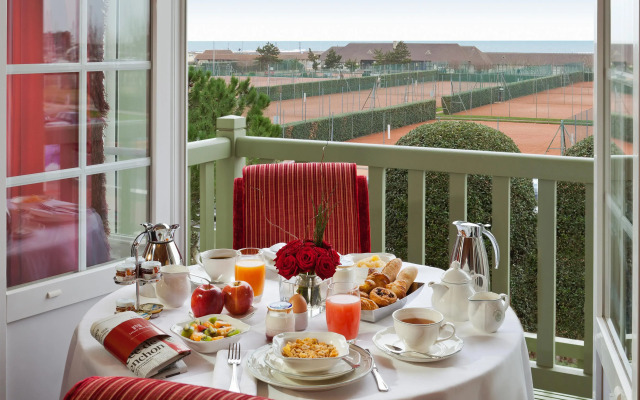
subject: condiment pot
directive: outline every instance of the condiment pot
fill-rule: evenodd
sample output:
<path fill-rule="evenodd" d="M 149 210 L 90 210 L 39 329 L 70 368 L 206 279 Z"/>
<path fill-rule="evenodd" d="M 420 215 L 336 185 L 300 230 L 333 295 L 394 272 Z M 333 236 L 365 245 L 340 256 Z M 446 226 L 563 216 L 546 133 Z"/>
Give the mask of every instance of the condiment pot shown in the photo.
<path fill-rule="evenodd" d="M 433 289 L 432 300 L 432 306 L 443 314 L 447 319 L 455 321 L 467 321 L 469 317 L 468 311 L 469 297 L 475 293 L 473 286 L 473 279 L 468 273 L 460 268 L 460 262 L 454 261 L 449 269 L 443 274 L 441 283 L 431 282 L 428 285 Z"/>
<path fill-rule="evenodd" d="M 161 278 L 156 284 L 156 293 L 159 300 L 165 305 L 174 308 L 180 308 L 190 296 L 191 292 L 191 289 L 188 270 L 185 266 L 179 265 L 169 265 L 161 267 Z"/>

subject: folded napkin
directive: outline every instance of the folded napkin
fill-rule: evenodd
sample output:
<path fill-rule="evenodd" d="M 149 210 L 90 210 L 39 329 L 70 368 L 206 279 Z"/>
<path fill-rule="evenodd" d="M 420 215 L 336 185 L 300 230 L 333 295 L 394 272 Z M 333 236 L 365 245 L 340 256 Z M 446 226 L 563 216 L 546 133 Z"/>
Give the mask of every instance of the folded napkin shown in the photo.
<path fill-rule="evenodd" d="M 228 364 L 227 360 L 228 356 L 228 350 L 219 350 L 216 355 L 216 362 L 214 366 L 212 387 L 228 390 L 232 379 L 232 365 Z M 237 366 L 236 368 L 240 390 L 244 394 L 257 395 L 257 381 L 255 377 L 249 373 L 245 366 L 251 351 L 241 351 L 242 364 Z"/>

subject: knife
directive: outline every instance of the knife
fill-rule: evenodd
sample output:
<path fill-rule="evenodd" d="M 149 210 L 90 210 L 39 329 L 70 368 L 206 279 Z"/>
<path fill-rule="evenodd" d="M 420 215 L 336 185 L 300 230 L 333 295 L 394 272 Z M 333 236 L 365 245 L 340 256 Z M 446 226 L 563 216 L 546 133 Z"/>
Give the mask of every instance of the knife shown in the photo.
<path fill-rule="evenodd" d="M 385 392 L 389 391 L 389 387 L 387 386 L 379 372 L 374 359 L 369 349 L 364 349 L 369 355 L 371 357 L 372 367 L 372 373 L 375 379 L 378 386 L 378 390 L 384 392 Z"/>

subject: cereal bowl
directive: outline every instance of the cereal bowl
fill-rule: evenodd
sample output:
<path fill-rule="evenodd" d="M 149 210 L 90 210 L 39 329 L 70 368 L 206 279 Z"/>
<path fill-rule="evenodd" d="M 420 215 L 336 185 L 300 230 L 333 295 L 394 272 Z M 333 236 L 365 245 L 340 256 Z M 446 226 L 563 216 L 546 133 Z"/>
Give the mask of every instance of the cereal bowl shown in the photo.
<path fill-rule="evenodd" d="M 273 355 L 283 361 L 287 366 L 293 370 L 306 373 L 315 372 L 322 372 L 330 369 L 344 358 L 349 355 L 349 346 L 344 336 L 333 332 L 288 332 L 276 335 L 273 339 Z M 335 346 L 338 353 L 335 357 L 306 358 L 288 357 L 283 355 L 283 350 L 288 342 L 294 342 L 298 339 L 302 340 L 306 338 L 316 339 L 320 342 Z"/>

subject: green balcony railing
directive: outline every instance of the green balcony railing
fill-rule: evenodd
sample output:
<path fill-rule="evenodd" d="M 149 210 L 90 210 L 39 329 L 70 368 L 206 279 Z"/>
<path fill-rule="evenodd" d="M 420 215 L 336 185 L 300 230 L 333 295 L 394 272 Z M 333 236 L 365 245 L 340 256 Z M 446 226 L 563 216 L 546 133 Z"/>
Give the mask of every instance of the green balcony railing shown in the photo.
<path fill-rule="evenodd" d="M 531 362 L 535 388 L 587 397 L 591 397 L 592 342 L 593 256 L 593 160 L 588 158 L 529 155 L 508 153 L 330 142 L 252 137 L 245 136 L 245 121 L 243 117 L 231 116 L 218 119 L 217 138 L 188 144 L 188 166 L 200 166 L 200 248 L 232 247 L 232 220 L 233 180 L 240 175 L 246 157 L 268 160 L 280 160 L 340 162 L 351 162 L 368 167 L 372 251 L 385 251 L 385 177 L 387 168 L 408 169 L 408 262 L 424 264 L 425 222 L 425 172 L 429 171 L 449 173 L 449 207 L 451 220 L 466 220 L 467 200 L 467 176 L 471 174 L 492 176 L 492 229 L 501 249 L 500 265 L 510 265 L 510 178 L 538 179 L 538 224 L 537 228 L 538 252 L 537 284 L 538 320 L 537 333 L 525 333 L 528 349 L 536 353 L 536 360 Z M 586 188 L 585 229 L 585 314 L 584 341 L 563 339 L 556 336 L 556 186 L 559 181 L 584 183 Z M 492 290 L 509 294 L 510 271 L 508 267 L 492 271 Z M 577 359 L 579 368 L 556 365 L 556 355 Z M 452 246 L 456 233 L 452 225 L 450 240 Z"/>

